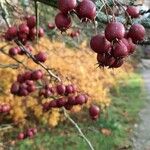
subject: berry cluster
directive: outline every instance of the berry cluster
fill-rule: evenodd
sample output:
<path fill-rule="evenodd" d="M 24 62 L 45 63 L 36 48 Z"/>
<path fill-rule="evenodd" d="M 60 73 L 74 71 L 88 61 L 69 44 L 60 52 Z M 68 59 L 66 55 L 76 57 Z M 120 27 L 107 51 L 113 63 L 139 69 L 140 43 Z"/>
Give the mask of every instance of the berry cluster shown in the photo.
<path fill-rule="evenodd" d="M 145 28 L 140 24 L 136 23 L 131 25 L 129 29 L 124 26 L 121 22 L 113 21 L 106 25 L 105 32 L 104 34 L 98 34 L 92 37 L 90 42 L 90 46 L 92 50 L 96 53 L 97 53 L 97 60 L 100 67 L 118 68 L 119 67 L 123 64 L 125 58 L 130 55 L 133 54 L 136 48 L 136 44 L 144 40 L 145 32 Z M 128 15 L 131 15 L 132 18 L 134 18 L 138 17 L 139 11 L 138 13 L 135 11 L 131 11 L 132 7 L 131 6 L 127 8 Z"/>
<path fill-rule="evenodd" d="M 9 104 L 7 104 L 3 103 L 5 104 L 0 104 L 0 113 L 5 113 L 5 114 L 10 112 L 11 108 Z"/>
<path fill-rule="evenodd" d="M 35 128 L 30 128 L 28 129 L 24 132 L 20 132 L 17 137 L 19 139 L 17 140 L 22 140 L 29 137 L 29 138 L 33 138 L 36 134 L 37 133 L 37 129 Z"/>
<path fill-rule="evenodd" d="M 82 105 L 86 103 L 88 99 L 88 96 L 85 94 L 78 94 L 77 90 L 75 85 L 71 84 L 67 85 L 60 84 L 53 88 L 54 87 L 47 87 L 47 86 L 43 89 L 42 90 L 43 93 L 42 93 L 44 97 L 47 97 L 49 93 L 50 95 L 56 93 L 57 96 L 55 97 L 59 97 L 49 102 L 44 103 L 43 106 L 43 110 L 46 111 L 50 110 L 52 108 L 59 108 L 64 107 L 68 110 L 69 110 L 75 105 Z M 41 95 L 41 92 L 40 93 Z"/>
<path fill-rule="evenodd" d="M 38 35 L 39 39 L 40 38 L 44 36 L 44 30 L 43 28 L 39 28 L 37 32 L 36 29 L 36 18 L 35 16 L 31 16 L 26 18 L 27 19 L 26 22 L 22 23 L 18 26 L 13 26 L 9 27 L 5 34 L 5 39 L 8 41 L 10 41 L 14 39 L 17 39 L 23 43 L 21 44 L 25 44 L 24 45 L 28 42 L 26 41 L 31 41 L 35 40 L 36 35 Z"/>
<path fill-rule="evenodd" d="M 58 0 L 58 7 L 61 12 L 58 13 L 55 17 L 55 23 L 57 28 L 62 32 L 63 32 L 70 28 L 72 24 L 71 17 L 70 18 L 70 13 L 74 13 L 78 16 L 80 20 L 85 21 L 94 20 L 96 16 L 96 5 L 90 0 L 84 0 L 78 3 L 77 4 L 77 0 Z"/>
<path fill-rule="evenodd" d="M 37 70 L 33 71 L 26 71 L 25 73 L 21 74 L 20 73 L 17 77 L 17 81 L 12 84 L 11 89 L 11 93 L 15 95 L 22 96 L 26 96 L 31 93 L 35 91 L 36 90 L 36 86 L 35 81 L 42 79 L 44 74 L 43 74 L 42 70 Z"/>

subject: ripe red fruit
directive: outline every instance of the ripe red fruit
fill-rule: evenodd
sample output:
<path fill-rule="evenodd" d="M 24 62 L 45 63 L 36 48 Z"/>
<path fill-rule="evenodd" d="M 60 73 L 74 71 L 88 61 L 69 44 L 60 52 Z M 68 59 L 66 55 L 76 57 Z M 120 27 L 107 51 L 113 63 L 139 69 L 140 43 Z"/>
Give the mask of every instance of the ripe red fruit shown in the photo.
<path fill-rule="evenodd" d="M 4 113 L 8 113 L 10 110 L 10 105 L 9 104 L 6 104 L 2 105 L 2 112 Z"/>
<path fill-rule="evenodd" d="M 29 34 L 29 28 L 26 23 L 23 23 L 19 25 L 19 33 L 25 34 Z"/>
<path fill-rule="evenodd" d="M 119 22 L 112 22 L 108 24 L 107 25 L 105 29 L 105 36 L 107 40 L 111 42 L 112 41 L 116 39 L 122 39 L 124 37 L 125 33 L 125 29 L 123 24 Z"/>
<path fill-rule="evenodd" d="M 17 79 L 17 80 L 19 83 L 23 83 L 25 80 L 23 75 L 22 74 L 18 74 Z"/>
<path fill-rule="evenodd" d="M 22 131 L 21 133 L 19 133 L 17 138 L 19 139 L 17 140 L 23 140 L 25 137 L 25 135 Z"/>
<path fill-rule="evenodd" d="M 18 38 L 22 43 L 23 44 L 25 45 L 27 43 L 28 35 L 25 33 L 23 33 L 19 32 L 18 34 Z"/>
<path fill-rule="evenodd" d="M 81 19 L 86 19 L 93 20 L 96 16 L 96 5 L 90 0 L 83 0 L 83 1 L 78 4 L 80 5 L 78 5 L 76 10 L 77 12 L 78 17 Z"/>
<path fill-rule="evenodd" d="M 64 93 L 68 94 L 71 94 L 73 92 L 73 88 L 72 85 L 67 85 L 66 88 L 66 92 Z"/>
<path fill-rule="evenodd" d="M 43 74 L 42 70 L 34 70 L 36 71 L 32 72 L 31 76 L 32 80 L 37 80 L 42 79 L 43 75 Z"/>
<path fill-rule="evenodd" d="M 28 39 L 33 40 L 35 39 L 37 33 L 36 32 L 36 28 L 31 28 L 33 29 L 30 29 L 28 37 Z"/>
<path fill-rule="evenodd" d="M 18 48 L 16 47 L 11 48 L 9 50 L 9 54 L 10 56 L 14 56 L 18 54 Z"/>
<path fill-rule="evenodd" d="M 34 136 L 34 134 L 30 129 L 27 131 L 27 135 L 29 138 L 33 138 Z"/>
<path fill-rule="evenodd" d="M 36 60 L 41 62 L 45 62 L 47 59 L 47 54 L 44 52 L 39 52 L 39 53 L 35 55 Z"/>
<path fill-rule="evenodd" d="M 43 37 L 45 33 L 44 34 L 44 29 L 43 28 L 39 28 L 38 32 L 38 36 L 39 38 Z"/>
<path fill-rule="evenodd" d="M 128 50 L 128 53 L 129 55 L 133 53 L 136 47 L 137 46 L 133 43 L 131 38 L 127 39 L 125 38 L 124 37 L 121 41 L 125 44 Z"/>
<path fill-rule="evenodd" d="M 31 71 L 27 71 L 23 74 L 22 75 L 24 79 L 24 82 L 26 80 L 30 80 L 31 78 L 32 72 Z"/>
<path fill-rule="evenodd" d="M 27 90 L 29 93 L 34 92 L 36 90 L 36 86 L 34 85 L 28 85 Z"/>
<path fill-rule="evenodd" d="M 116 58 L 122 58 L 127 56 L 128 54 L 128 50 L 126 46 L 122 41 L 118 41 L 118 42 L 114 44 L 113 49 L 112 53 L 113 51 L 113 56 Z"/>
<path fill-rule="evenodd" d="M 52 108 L 56 108 L 57 107 L 57 103 L 56 100 L 52 100 L 51 102 L 50 100 L 49 107 Z"/>
<path fill-rule="evenodd" d="M 74 93 L 78 90 L 77 89 L 76 85 L 72 84 L 71 83 L 72 87 L 72 91 L 73 89 L 72 93 Z"/>
<path fill-rule="evenodd" d="M 86 99 L 84 95 L 79 95 L 75 97 L 75 100 L 76 104 L 77 104 L 81 105 L 85 103 Z"/>
<path fill-rule="evenodd" d="M 116 59 L 115 62 L 108 68 L 118 68 L 122 66 L 124 62 L 123 59 Z"/>
<path fill-rule="evenodd" d="M 145 32 L 145 28 L 140 24 L 133 24 L 130 28 L 128 34 L 128 35 L 133 41 L 135 43 L 139 41 L 143 41 L 144 40 Z"/>
<path fill-rule="evenodd" d="M 61 107 L 65 106 L 66 102 L 67 101 L 63 98 L 60 98 L 56 100 L 57 106 L 58 107 L 60 108 Z"/>
<path fill-rule="evenodd" d="M 47 98 L 52 95 L 51 91 L 47 89 L 45 89 L 44 94 L 43 94 L 45 98 Z"/>
<path fill-rule="evenodd" d="M 35 27 L 36 23 L 36 17 L 34 16 L 30 16 L 27 20 L 27 24 L 30 29 L 34 27 Z"/>
<path fill-rule="evenodd" d="M 67 104 L 72 105 L 76 105 L 76 101 L 74 96 L 69 96 L 67 102 Z"/>
<path fill-rule="evenodd" d="M 109 41 L 106 39 L 104 35 L 99 35 L 101 34 L 94 36 L 91 38 L 90 45 L 92 50 L 97 53 L 104 53 L 108 52 L 111 45 Z"/>
<path fill-rule="evenodd" d="M 48 110 L 49 112 L 50 106 L 50 102 L 46 102 L 42 105 L 43 107 L 43 111 L 47 112 Z"/>
<path fill-rule="evenodd" d="M 60 95 L 64 95 L 66 91 L 66 86 L 62 84 L 61 85 L 57 85 L 56 89 L 58 94 Z"/>
<path fill-rule="evenodd" d="M 16 36 L 17 38 L 17 34 L 18 30 L 17 32 L 17 27 L 13 26 L 11 28 L 10 26 L 5 34 L 5 39 L 7 40 L 11 40 L 15 38 Z"/>
<path fill-rule="evenodd" d="M 98 106 L 94 105 L 92 105 L 89 109 L 89 114 L 91 118 L 92 119 L 94 120 L 98 119 L 98 118 L 100 114 L 100 108 Z"/>
<path fill-rule="evenodd" d="M 12 94 L 13 94 L 17 95 L 19 91 L 19 83 L 18 82 L 14 82 L 11 87 L 11 90 L 10 90 Z"/>
<path fill-rule="evenodd" d="M 70 28 L 72 23 L 71 22 L 71 18 L 67 15 L 64 14 L 60 12 L 61 13 L 58 13 L 55 17 L 55 23 L 57 27 L 61 32 L 65 31 Z"/>
<path fill-rule="evenodd" d="M 140 12 L 138 8 L 139 7 L 132 6 L 128 6 L 126 10 L 127 13 L 133 18 L 138 18 L 140 14 Z"/>
<path fill-rule="evenodd" d="M 75 0 L 58 0 L 58 7 L 61 12 L 65 14 L 66 14 L 76 8 L 77 4 L 77 1 Z"/>
<path fill-rule="evenodd" d="M 55 24 L 53 23 L 48 23 L 48 28 L 51 30 L 55 29 Z"/>

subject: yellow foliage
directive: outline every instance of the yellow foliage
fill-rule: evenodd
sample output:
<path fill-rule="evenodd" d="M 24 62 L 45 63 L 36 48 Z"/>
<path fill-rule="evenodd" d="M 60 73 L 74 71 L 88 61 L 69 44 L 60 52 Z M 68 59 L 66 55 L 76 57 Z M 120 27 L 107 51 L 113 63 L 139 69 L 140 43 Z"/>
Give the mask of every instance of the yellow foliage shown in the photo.
<path fill-rule="evenodd" d="M 90 99 L 87 105 L 88 108 L 91 102 L 96 103 L 102 107 L 103 109 L 109 106 L 111 102 L 109 95 L 109 91 L 112 86 L 117 86 L 117 83 L 121 81 L 128 76 L 131 71 L 132 73 L 132 66 L 126 63 L 122 68 L 111 70 L 113 69 L 101 69 L 97 68 L 96 61 L 96 54 L 91 51 L 90 49 L 85 46 L 87 42 L 83 42 L 79 48 L 79 49 L 68 48 L 62 43 L 56 42 L 52 42 L 44 38 L 40 40 L 39 44 L 34 47 L 35 51 L 32 53 L 35 54 L 39 50 L 43 50 L 47 51 L 48 55 L 48 59 L 45 64 L 51 68 L 53 68 L 59 72 L 61 77 L 66 84 L 71 82 L 77 85 L 78 88 L 89 95 Z M 0 69 L 0 89 L 3 89 L 3 92 L 0 93 L 0 101 L 1 103 L 5 102 L 10 104 L 12 109 L 11 110 L 10 115 L 15 122 L 20 122 L 25 121 L 25 117 L 27 116 L 27 109 L 30 108 L 33 112 L 34 116 L 36 116 L 38 120 L 43 120 L 43 122 L 47 122 L 52 127 L 56 126 L 61 118 L 60 117 L 60 113 L 58 109 L 54 109 L 47 113 L 43 114 L 42 107 L 38 102 L 38 98 L 32 96 L 25 98 L 15 96 L 15 97 L 10 94 L 10 86 L 16 79 L 17 74 L 23 71 L 23 68 L 20 64 L 20 68 L 16 70 L 10 68 L 4 69 Z M 31 68 L 41 68 L 36 65 L 31 61 L 27 61 L 24 56 L 17 56 L 18 59 L 25 63 Z M 12 60 L 7 56 L 1 54 L 1 63 L 7 64 L 12 63 L 17 63 L 13 60 Z M 76 107 L 72 109 L 72 112 L 76 112 L 81 110 L 81 107 Z M 48 101 L 45 98 L 42 102 Z M 5 50 L 8 51 L 8 48 Z"/>

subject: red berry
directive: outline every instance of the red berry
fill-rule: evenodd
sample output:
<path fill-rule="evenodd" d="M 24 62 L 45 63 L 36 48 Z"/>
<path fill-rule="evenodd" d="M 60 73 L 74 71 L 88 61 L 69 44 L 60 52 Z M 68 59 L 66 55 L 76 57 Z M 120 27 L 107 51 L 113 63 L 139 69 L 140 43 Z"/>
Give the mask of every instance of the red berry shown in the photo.
<path fill-rule="evenodd" d="M 76 10 L 77 11 L 77 15 L 78 15 L 80 19 L 86 19 L 93 20 L 96 16 L 96 5 L 90 0 L 82 0 L 84 1 L 80 2 Z"/>
<path fill-rule="evenodd" d="M 44 93 L 45 94 L 43 94 L 45 98 L 47 98 L 52 95 L 51 91 L 47 89 L 46 88 Z"/>
<path fill-rule="evenodd" d="M 96 118 L 97 120 L 100 114 L 100 108 L 97 106 L 96 105 L 92 105 L 89 109 L 89 114 L 91 118 L 91 119 L 95 120 Z"/>
<path fill-rule="evenodd" d="M 19 133 L 17 138 L 20 140 L 23 140 L 25 138 L 25 134 L 22 132 L 20 133 Z"/>
<path fill-rule="evenodd" d="M 60 98 L 56 100 L 57 106 L 59 108 L 65 106 L 66 102 L 67 101 L 63 98 Z"/>
<path fill-rule="evenodd" d="M 43 75 L 43 74 L 42 70 L 34 70 L 36 71 L 32 72 L 31 76 L 32 80 L 37 80 L 42 79 Z"/>
<path fill-rule="evenodd" d="M 50 102 L 45 102 L 43 105 L 43 111 L 47 112 L 48 110 L 49 112 L 50 106 Z"/>
<path fill-rule="evenodd" d="M 84 95 L 79 95 L 75 97 L 75 100 L 76 104 L 80 105 L 84 104 L 86 100 Z"/>
<path fill-rule="evenodd" d="M 2 112 L 4 113 L 8 113 L 10 110 L 10 106 L 11 105 L 6 104 L 2 105 Z"/>
<path fill-rule="evenodd" d="M 144 39 L 144 38 L 146 32 L 144 27 L 140 24 L 133 24 L 130 28 L 128 34 L 128 35 L 133 41 L 135 43 L 139 41 L 143 41 Z"/>
<path fill-rule="evenodd" d="M 138 18 L 140 14 L 140 12 L 138 8 L 139 7 L 132 6 L 128 6 L 126 10 L 127 13 L 133 18 Z"/>
<path fill-rule="evenodd" d="M 52 100 L 51 102 L 50 100 L 49 107 L 52 108 L 56 108 L 57 107 L 57 103 L 56 100 Z"/>
<path fill-rule="evenodd" d="M 113 56 L 116 58 L 122 58 L 127 56 L 128 54 L 128 50 L 125 44 L 121 41 L 120 41 L 116 43 L 115 43 L 113 47 Z"/>
<path fill-rule="evenodd" d="M 44 29 L 43 28 L 39 28 L 38 32 L 38 36 L 39 38 L 43 37 L 45 33 L 44 34 Z"/>
<path fill-rule="evenodd" d="M 17 38 L 17 27 L 13 26 L 11 27 L 9 27 L 5 35 L 5 39 L 7 40 L 11 40 L 15 38 L 16 36 Z"/>
<path fill-rule="evenodd" d="M 32 92 L 34 92 L 36 89 L 35 85 L 28 85 L 27 90 L 29 93 Z"/>
<path fill-rule="evenodd" d="M 45 62 L 47 59 L 47 54 L 44 52 L 39 52 L 39 53 L 35 55 L 36 60 L 40 61 L 41 62 Z"/>
<path fill-rule="evenodd" d="M 60 95 L 64 95 L 66 91 L 66 86 L 62 84 L 61 85 L 57 85 L 56 89 L 58 94 Z"/>
<path fill-rule="evenodd" d="M 69 96 L 67 102 L 67 104 L 72 105 L 76 105 L 76 101 L 74 96 Z"/>
<path fill-rule="evenodd" d="M 16 47 L 11 48 L 9 50 L 9 54 L 10 56 L 14 56 L 18 54 L 18 48 Z"/>
<path fill-rule="evenodd" d="M 33 138 L 34 137 L 34 133 L 30 130 L 27 131 L 27 135 L 29 138 Z"/>
<path fill-rule="evenodd" d="M 23 44 L 25 45 L 27 43 L 28 35 L 25 33 L 23 33 L 19 32 L 18 34 L 18 38 L 22 43 Z"/>
<path fill-rule="evenodd" d="M 19 32 L 23 34 L 29 34 L 29 28 L 26 23 L 23 23 L 19 25 Z"/>
<path fill-rule="evenodd" d="M 11 89 L 11 93 L 17 95 L 19 91 L 19 84 L 20 83 L 16 82 L 12 84 Z"/>
<path fill-rule="evenodd" d="M 57 27 L 61 32 L 65 31 L 71 27 L 71 18 L 67 15 L 64 14 L 60 12 L 60 13 L 57 14 L 55 18 L 55 23 Z"/>
<path fill-rule="evenodd" d="M 107 25 L 105 29 L 105 36 L 107 40 L 111 42 L 112 41 L 116 39 L 122 39 L 124 37 L 125 33 L 125 29 L 123 24 L 119 22 L 112 22 L 108 24 Z"/>
<path fill-rule="evenodd" d="M 109 41 L 106 39 L 104 35 L 99 35 L 101 34 L 94 36 L 91 38 L 90 45 L 92 50 L 97 53 L 105 53 L 109 51 L 111 45 Z"/>
<path fill-rule="evenodd" d="M 122 66 L 124 62 L 123 59 L 116 59 L 115 62 L 108 68 L 118 68 Z"/>
<path fill-rule="evenodd" d="M 27 24 L 29 28 L 31 28 L 35 27 L 36 23 L 36 17 L 34 16 L 30 16 L 27 20 Z"/>
<path fill-rule="evenodd" d="M 58 7 L 61 12 L 65 14 L 66 14 L 76 8 L 77 4 L 77 1 L 75 0 L 58 0 Z"/>
<path fill-rule="evenodd" d="M 73 88 L 72 85 L 67 85 L 66 88 L 66 94 L 71 94 L 73 92 Z"/>

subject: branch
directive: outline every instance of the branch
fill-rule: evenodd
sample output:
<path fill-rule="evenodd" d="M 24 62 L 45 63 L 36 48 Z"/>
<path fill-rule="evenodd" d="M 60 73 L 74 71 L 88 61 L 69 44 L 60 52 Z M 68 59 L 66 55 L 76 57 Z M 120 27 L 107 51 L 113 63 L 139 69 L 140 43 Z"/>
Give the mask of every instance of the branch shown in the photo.
<path fill-rule="evenodd" d="M 73 124 L 78 131 L 80 136 L 82 137 L 89 146 L 91 150 L 94 150 L 94 148 L 91 143 L 86 137 L 83 133 L 78 125 L 69 115 L 66 111 L 65 108 L 63 108 L 64 114 L 67 119 Z"/>

